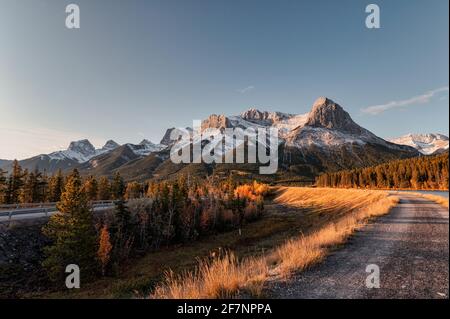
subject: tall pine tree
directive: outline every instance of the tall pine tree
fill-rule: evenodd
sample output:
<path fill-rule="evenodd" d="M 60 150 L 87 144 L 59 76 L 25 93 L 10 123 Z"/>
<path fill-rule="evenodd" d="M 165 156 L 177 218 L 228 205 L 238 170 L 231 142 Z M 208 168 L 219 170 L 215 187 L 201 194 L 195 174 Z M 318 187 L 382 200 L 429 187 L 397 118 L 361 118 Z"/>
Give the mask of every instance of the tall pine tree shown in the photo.
<path fill-rule="evenodd" d="M 103 176 L 103 177 L 100 178 L 98 185 L 98 190 L 97 199 L 100 200 L 110 200 L 111 198 L 111 193 L 110 184 L 107 178 Z"/>
<path fill-rule="evenodd" d="M 13 165 L 12 172 L 9 177 L 7 183 L 5 198 L 6 203 L 11 204 L 19 203 L 20 192 L 24 182 L 23 181 L 25 174 L 22 169 L 17 160 L 14 160 Z"/>
<path fill-rule="evenodd" d="M 84 186 L 83 186 L 86 193 L 87 197 L 89 201 L 93 201 L 97 199 L 98 193 L 98 184 L 96 178 L 93 176 L 89 176 L 87 180 L 85 181 Z"/>
<path fill-rule="evenodd" d="M 57 206 L 59 212 L 51 217 L 47 225 L 44 226 L 43 233 L 48 237 L 53 240 L 52 244 L 44 249 L 46 257 L 43 263 L 44 268 L 48 271 L 50 279 L 63 283 L 64 273 L 66 266 L 70 264 L 75 264 L 79 266 L 82 278 L 89 278 L 98 270 L 98 262 L 96 258 L 97 246 L 98 243 L 93 218 L 93 213 L 88 204 L 86 196 L 82 189 L 82 184 L 80 176 L 76 169 L 68 178 L 64 191 L 61 196 L 61 200 Z"/>
<path fill-rule="evenodd" d="M 62 192 L 64 188 L 64 178 L 62 174 L 61 169 L 59 169 L 57 173 L 51 177 L 49 182 L 48 199 L 51 202 L 56 202 L 60 201 Z"/>
<path fill-rule="evenodd" d="M 123 199 L 125 192 L 125 183 L 123 179 L 118 172 L 117 172 L 114 177 L 113 181 L 111 185 L 111 189 L 112 199 L 116 200 L 120 200 Z"/>
<path fill-rule="evenodd" d="M 5 195 L 7 186 L 6 179 L 6 172 L 4 172 L 1 168 L 0 170 L 0 204 L 6 203 L 5 202 Z"/>

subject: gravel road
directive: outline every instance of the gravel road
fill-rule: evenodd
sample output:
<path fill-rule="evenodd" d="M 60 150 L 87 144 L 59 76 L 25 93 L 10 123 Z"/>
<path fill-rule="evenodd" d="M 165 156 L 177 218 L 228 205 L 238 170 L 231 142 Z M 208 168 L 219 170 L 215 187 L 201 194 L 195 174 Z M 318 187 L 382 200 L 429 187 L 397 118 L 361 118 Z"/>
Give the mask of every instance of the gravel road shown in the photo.
<path fill-rule="evenodd" d="M 355 234 L 344 247 L 333 252 L 321 263 L 302 273 L 295 275 L 285 282 L 275 281 L 269 284 L 268 293 L 271 298 L 302 298 L 306 299 L 317 298 L 323 299 L 328 298 L 338 299 L 345 298 L 369 299 L 376 298 L 392 298 L 396 299 L 413 298 L 449 298 L 449 211 L 438 204 L 417 196 L 405 194 L 400 194 L 401 201 L 390 214 L 379 218 Z M 369 274 L 366 270 L 367 265 L 376 264 L 380 271 L 380 288 L 366 288 L 366 279 Z"/>

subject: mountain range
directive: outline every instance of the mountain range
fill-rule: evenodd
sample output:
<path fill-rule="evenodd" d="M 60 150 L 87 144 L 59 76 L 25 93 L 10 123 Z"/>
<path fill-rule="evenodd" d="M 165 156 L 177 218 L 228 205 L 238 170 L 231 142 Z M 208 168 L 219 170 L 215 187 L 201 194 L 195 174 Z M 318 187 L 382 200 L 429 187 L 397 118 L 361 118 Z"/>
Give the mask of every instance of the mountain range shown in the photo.
<path fill-rule="evenodd" d="M 390 142 L 398 144 L 411 146 L 415 148 L 420 152 L 425 155 L 429 155 L 443 153 L 449 149 L 449 139 L 447 136 L 440 134 L 408 134 L 403 136 L 389 140 Z"/>
<path fill-rule="evenodd" d="M 226 128 L 275 127 L 279 129 L 279 171 L 274 178 L 280 180 L 292 179 L 311 180 L 320 172 L 368 166 L 394 159 L 406 158 L 448 150 L 448 138 L 440 134 L 415 135 L 410 134 L 400 138 L 386 141 L 354 122 L 351 117 L 340 105 L 325 97 L 321 97 L 315 101 L 310 112 L 303 114 L 293 114 L 262 111 L 252 108 L 238 115 L 212 114 L 202 121 L 200 129 L 216 128 L 222 130 Z M 169 128 L 158 145 L 145 139 L 138 144 L 127 143 L 122 145 L 110 140 L 101 148 L 97 150 L 87 139 L 70 143 L 68 149 L 47 154 L 43 154 L 19 161 L 21 166 L 30 170 L 36 168 L 52 173 L 59 169 L 66 171 L 77 168 L 84 174 L 112 176 L 116 171 L 129 180 L 138 180 L 168 178 L 183 173 L 198 175 L 217 174 L 227 175 L 232 171 L 241 175 L 257 175 L 257 164 L 173 164 L 168 156 L 175 141 L 170 139 L 170 133 L 177 128 Z M 0 168 L 10 170 L 12 161 L 0 160 Z M 223 151 L 233 151 L 232 147 Z"/>

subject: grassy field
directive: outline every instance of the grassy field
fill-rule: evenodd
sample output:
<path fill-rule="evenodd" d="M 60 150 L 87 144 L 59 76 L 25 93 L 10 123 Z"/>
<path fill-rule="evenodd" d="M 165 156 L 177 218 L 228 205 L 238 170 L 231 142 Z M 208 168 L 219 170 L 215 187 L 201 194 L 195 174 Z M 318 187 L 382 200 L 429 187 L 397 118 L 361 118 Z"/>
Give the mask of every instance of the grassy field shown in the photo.
<path fill-rule="evenodd" d="M 27 296 L 37 298 L 122 298 L 139 297 L 170 298 L 207 298 L 230 297 L 241 295 L 262 296 L 264 283 L 270 276 L 288 276 L 291 272 L 300 270 L 322 259 L 329 250 L 344 242 L 347 237 L 369 217 L 386 213 L 395 203 L 395 198 L 382 191 L 300 188 L 292 187 L 276 188 L 274 195 L 266 201 L 263 219 L 245 225 L 240 234 L 236 231 L 211 236 L 187 245 L 167 247 L 134 260 L 119 277 L 108 277 L 83 285 L 80 289 L 55 292 L 42 292 Z"/>

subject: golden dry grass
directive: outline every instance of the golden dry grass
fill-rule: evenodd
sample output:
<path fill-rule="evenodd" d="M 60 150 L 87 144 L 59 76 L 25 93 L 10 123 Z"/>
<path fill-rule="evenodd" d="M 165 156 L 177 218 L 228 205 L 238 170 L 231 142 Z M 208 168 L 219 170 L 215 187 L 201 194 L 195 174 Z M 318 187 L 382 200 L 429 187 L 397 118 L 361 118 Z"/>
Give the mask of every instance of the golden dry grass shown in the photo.
<path fill-rule="evenodd" d="M 236 292 L 245 287 L 253 291 L 252 293 L 259 294 L 268 271 L 267 266 L 262 258 L 249 258 L 239 262 L 233 253 L 226 253 L 223 257 L 216 259 L 211 262 L 202 261 L 196 271 L 192 272 L 187 272 L 179 276 L 175 276 L 172 272 L 168 273 L 164 283 L 156 288 L 152 296 L 154 298 L 159 298 L 182 299 L 186 298 L 193 299 L 216 298 L 231 298 L 235 296 Z"/>
<path fill-rule="evenodd" d="M 413 193 L 414 194 L 430 200 L 435 202 L 447 208 L 449 208 L 449 199 L 441 196 L 429 194 Z"/>
<path fill-rule="evenodd" d="M 278 204 L 301 207 L 307 207 L 318 210 L 320 214 L 328 214 L 331 220 L 336 220 L 336 213 L 340 216 L 337 221 L 328 223 L 323 227 L 309 234 L 293 238 L 266 255 L 238 260 L 232 252 L 208 262 L 201 262 L 196 270 L 192 272 L 186 272 L 178 276 L 168 272 L 165 280 L 158 285 L 150 297 L 157 298 L 191 299 L 202 298 L 226 298 L 235 297 L 243 293 L 258 297 L 262 294 L 264 282 L 268 279 L 269 273 L 283 276 L 287 276 L 295 271 L 300 271 L 321 260 L 331 248 L 343 243 L 357 228 L 365 224 L 369 218 L 385 214 L 398 203 L 398 198 L 391 196 L 386 192 L 380 191 L 311 188 L 279 188 L 275 200 Z"/>

